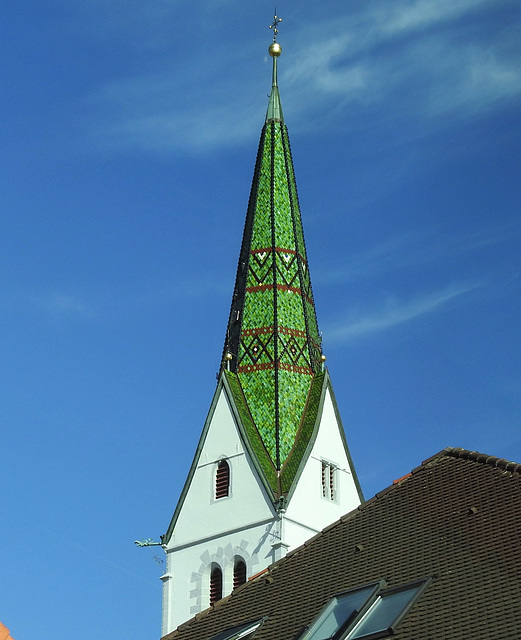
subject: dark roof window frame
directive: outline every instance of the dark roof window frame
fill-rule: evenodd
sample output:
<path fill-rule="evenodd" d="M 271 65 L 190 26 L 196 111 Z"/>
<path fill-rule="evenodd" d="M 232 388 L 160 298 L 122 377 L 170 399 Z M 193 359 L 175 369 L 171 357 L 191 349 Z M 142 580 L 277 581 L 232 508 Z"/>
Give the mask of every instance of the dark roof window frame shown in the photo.
<path fill-rule="evenodd" d="M 397 627 L 428 585 L 432 582 L 432 578 L 425 578 L 387 589 L 386 582 L 382 580 L 336 594 L 325 605 L 312 623 L 299 638 L 299 640 L 374 640 L 392 635 Z"/>
<path fill-rule="evenodd" d="M 350 626 L 349 631 L 343 638 L 347 640 L 370 640 L 387 637 L 393 634 L 405 616 L 431 582 L 433 578 L 424 578 L 405 584 L 380 590 L 374 599 L 367 602 L 363 609 Z"/>
<path fill-rule="evenodd" d="M 262 626 L 267 617 L 267 616 L 260 619 L 226 629 L 211 638 L 210 640 L 245 640 L 252 637 L 255 632 Z"/>
<path fill-rule="evenodd" d="M 318 614 L 312 623 L 299 638 L 299 640 L 337 640 L 343 637 L 344 633 L 362 610 L 365 603 L 374 600 L 381 589 L 385 586 L 385 582 L 383 580 L 371 583 L 333 595 Z"/>

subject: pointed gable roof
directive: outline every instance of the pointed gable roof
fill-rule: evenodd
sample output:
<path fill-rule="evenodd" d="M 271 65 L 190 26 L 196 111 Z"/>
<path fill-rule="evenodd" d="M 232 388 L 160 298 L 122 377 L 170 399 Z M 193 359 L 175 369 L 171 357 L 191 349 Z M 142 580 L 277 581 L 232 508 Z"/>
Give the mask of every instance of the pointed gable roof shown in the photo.
<path fill-rule="evenodd" d="M 281 52 L 280 45 L 274 41 L 269 50 L 273 60 L 273 79 L 266 119 L 261 135 L 247 213 L 222 362 L 222 370 L 236 377 L 252 420 L 275 472 L 282 469 L 296 443 L 314 378 L 323 368 L 320 337 L 317 324 L 288 133 L 283 117 L 277 81 L 277 59 Z"/>
<path fill-rule="evenodd" d="M 401 621 L 392 637 L 398 640 L 416 640 L 420 638 L 459 638 L 464 639 L 517 638 L 521 636 L 521 546 L 518 541 L 521 524 L 521 464 L 457 448 L 449 448 L 440 452 L 276 563 L 225 598 L 166 636 L 163 640 L 209 640 L 225 630 L 267 617 L 251 640 L 297 639 L 334 594 L 383 579 L 391 589 L 424 578 L 430 578 L 431 582 Z"/>

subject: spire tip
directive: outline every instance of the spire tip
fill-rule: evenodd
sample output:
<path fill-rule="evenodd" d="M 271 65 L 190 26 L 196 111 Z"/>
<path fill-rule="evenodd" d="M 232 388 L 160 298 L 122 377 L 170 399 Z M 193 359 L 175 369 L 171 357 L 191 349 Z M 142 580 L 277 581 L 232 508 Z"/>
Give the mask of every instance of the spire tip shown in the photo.
<path fill-rule="evenodd" d="M 278 34 L 278 28 L 277 28 L 279 23 L 283 20 L 276 15 L 276 9 L 275 11 L 274 20 L 272 24 L 268 26 L 270 27 L 268 28 L 273 29 L 273 43 L 276 43 L 276 39 Z"/>
<path fill-rule="evenodd" d="M 278 91 L 277 80 L 277 58 L 282 54 L 282 48 L 276 40 L 278 33 L 278 24 L 283 20 L 276 15 L 276 9 L 275 11 L 274 20 L 269 29 L 273 29 L 273 41 L 268 48 L 269 54 L 272 58 L 273 62 L 272 77 L 272 90 L 270 96 L 267 114 L 266 121 L 279 122 L 283 121 L 282 110 L 280 103 L 280 99 Z"/>
<path fill-rule="evenodd" d="M 271 43 L 268 50 L 271 57 L 278 57 L 280 56 L 282 52 L 282 48 L 278 42 L 274 42 L 272 43 Z"/>

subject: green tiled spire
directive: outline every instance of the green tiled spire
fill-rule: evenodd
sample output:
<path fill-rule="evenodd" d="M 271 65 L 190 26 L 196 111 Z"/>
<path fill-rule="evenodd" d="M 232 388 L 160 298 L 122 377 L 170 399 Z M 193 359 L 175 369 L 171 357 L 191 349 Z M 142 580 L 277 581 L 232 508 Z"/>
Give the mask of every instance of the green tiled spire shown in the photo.
<path fill-rule="evenodd" d="M 282 50 L 275 39 L 268 50 L 273 59 L 273 79 L 266 119 L 261 135 L 245 225 L 222 363 L 222 367 L 238 380 L 254 426 L 263 444 L 255 442 L 254 450 L 263 445 L 262 456 L 270 459 L 275 471 L 283 469 L 292 451 L 302 448 L 301 436 L 306 432 L 304 414 L 315 376 L 322 371 L 321 346 L 315 311 L 287 128 L 284 122 L 277 83 L 277 58 Z"/>

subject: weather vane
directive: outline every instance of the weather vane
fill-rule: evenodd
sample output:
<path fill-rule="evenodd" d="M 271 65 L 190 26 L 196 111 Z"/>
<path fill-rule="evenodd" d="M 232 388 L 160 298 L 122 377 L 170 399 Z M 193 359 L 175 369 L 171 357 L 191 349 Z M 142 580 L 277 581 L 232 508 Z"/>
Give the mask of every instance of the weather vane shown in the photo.
<path fill-rule="evenodd" d="M 274 19 L 273 24 L 269 25 L 269 29 L 273 29 L 273 41 L 275 44 L 278 33 L 279 32 L 277 27 L 280 22 L 283 20 L 276 15 L 274 15 Z M 276 14 L 276 9 L 275 12 Z"/>

